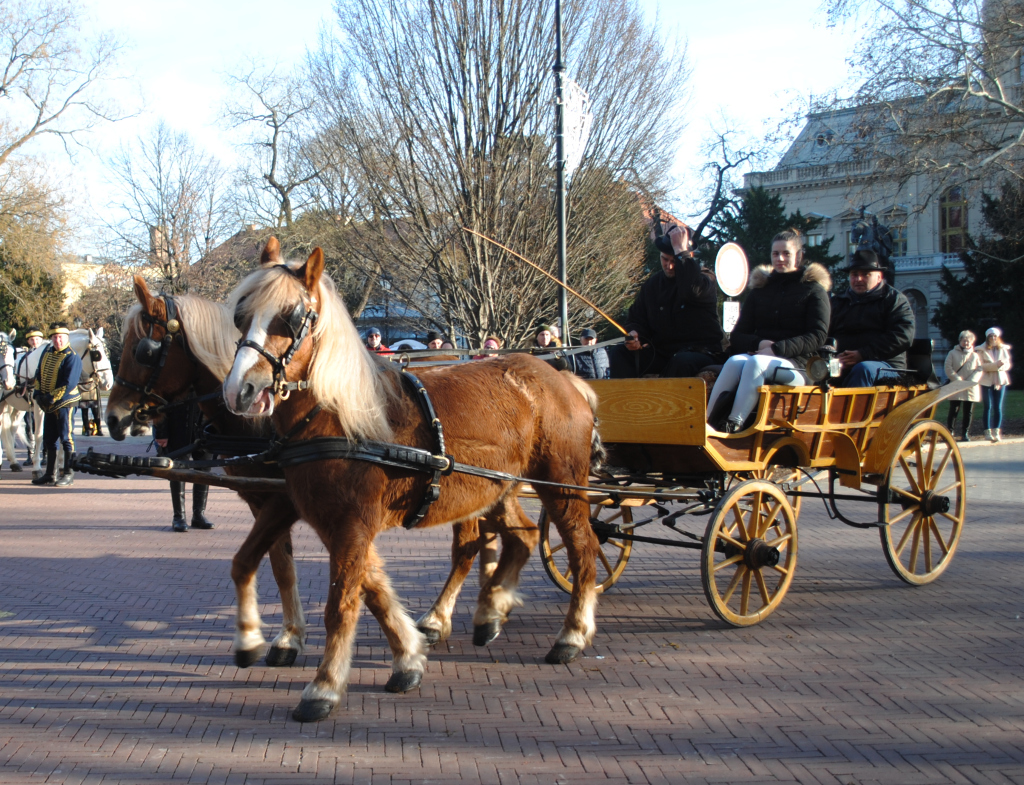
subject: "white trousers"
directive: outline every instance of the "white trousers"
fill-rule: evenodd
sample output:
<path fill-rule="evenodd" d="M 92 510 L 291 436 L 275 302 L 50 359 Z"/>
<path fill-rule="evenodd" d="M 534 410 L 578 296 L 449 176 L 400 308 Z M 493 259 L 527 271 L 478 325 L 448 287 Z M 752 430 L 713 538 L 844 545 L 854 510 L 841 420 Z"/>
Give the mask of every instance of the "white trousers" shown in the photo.
<path fill-rule="evenodd" d="M 718 399 L 723 394 L 731 390 L 736 390 L 736 395 L 728 420 L 737 423 L 743 423 L 757 404 L 759 386 L 776 384 L 790 386 L 797 386 L 809 383 L 806 375 L 787 358 L 776 357 L 765 355 L 737 355 L 730 358 L 724 365 L 714 385 L 708 405 L 708 412 L 712 411 Z"/>

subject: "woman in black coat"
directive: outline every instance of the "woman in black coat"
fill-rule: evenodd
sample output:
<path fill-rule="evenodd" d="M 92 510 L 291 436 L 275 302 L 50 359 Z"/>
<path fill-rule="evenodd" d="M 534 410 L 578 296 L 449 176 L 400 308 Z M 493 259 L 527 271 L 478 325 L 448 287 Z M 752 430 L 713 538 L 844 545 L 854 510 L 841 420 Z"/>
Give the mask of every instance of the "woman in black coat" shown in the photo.
<path fill-rule="evenodd" d="M 758 266 L 751 275 L 750 291 L 731 336 L 731 351 L 736 354 L 725 363 L 712 391 L 708 406 L 708 421 L 713 423 L 720 418 L 728 401 L 723 395 L 736 390 L 726 423 L 726 430 L 733 433 L 742 430 L 757 403 L 759 387 L 765 384 L 801 385 L 809 382 L 803 371 L 808 359 L 821 348 L 827 337 L 830 318 L 828 291 L 831 287 L 831 279 L 826 269 L 818 263 L 803 264 L 803 236 L 795 230 L 788 230 L 773 237 L 771 266 Z"/>

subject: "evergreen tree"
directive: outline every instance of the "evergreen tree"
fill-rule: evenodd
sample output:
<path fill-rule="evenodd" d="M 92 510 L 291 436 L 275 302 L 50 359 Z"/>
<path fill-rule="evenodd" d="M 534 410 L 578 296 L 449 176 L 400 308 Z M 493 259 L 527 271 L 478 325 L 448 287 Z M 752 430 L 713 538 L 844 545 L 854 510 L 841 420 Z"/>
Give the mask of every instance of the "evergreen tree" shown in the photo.
<path fill-rule="evenodd" d="M 1003 341 L 1012 345 L 1024 339 L 1024 311 L 1020 307 L 1024 297 L 1024 187 L 1008 182 L 1001 187 L 998 198 L 986 193 L 982 195 L 982 217 L 990 232 L 979 238 L 968 237 L 966 249 L 960 253 L 965 275 L 961 278 L 944 266 L 939 285 L 945 299 L 936 309 L 932 322 L 950 343 L 956 343 L 960 332 L 968 329 L 975 333 L 980 344 L 988 327 L 999 326 L 1003 331 Z"/>
<path fill-rule="evenodd" d="M 0 244 L 0 330 L 7 331 L 17 327 L 21 333 L 26 326 L 33 324 L 45 326 L 61 316 L 63 301 L 61 276 L 52 274 L 39 266 L 17 259 L 10 259 Z"/>
<path fill-rule="evenodd" d="M 746 253 L 751 267 L 770 263 L 772 238 L 781 231 L 790 228 L 797 229 L 806 235 L 820 225 L 823 218 L 803 215 L 799 210 L 787 216 L 781 195 L 769 193 L 764 187 L 759 186 L 747 190 L 737 209 L 724 211 L 715 222 L 710 235 L 712 240 L 700 248 L 699 257 L 707 264 L 713 264 L 715 256 L 722 245 L 728 242 L 738 243 Z M 833 255 L 829 253 L 832 241 L 831 237 L 819 245 L 805 247 L 805 259 L 831 267 L 843 259 L 843 255 Z"/>

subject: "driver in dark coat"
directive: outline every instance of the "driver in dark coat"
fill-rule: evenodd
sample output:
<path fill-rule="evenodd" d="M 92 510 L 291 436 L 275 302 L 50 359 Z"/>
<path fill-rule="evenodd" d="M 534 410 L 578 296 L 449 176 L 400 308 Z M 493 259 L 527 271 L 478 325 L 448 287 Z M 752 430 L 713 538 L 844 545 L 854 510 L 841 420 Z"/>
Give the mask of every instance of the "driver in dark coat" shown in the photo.
<path fill-rule="evenodd" d="M 890 369 L 900 371 L 907 369 L 907 354 L 915 335 L 915 320 L 912 308 L 907 297 L 884 281 L 884 270 L 876 254 L 870 250 L 858 250 L 852 256 L 848 268 L 850 288 L 845 292 L 832 295 L 829 336 L 835 339 L 842 371 L 838 387 L 864 387 L 886 383 L 885 371 Z"/>
<path fill-rule="evenodd" d="M 651 276 L 642 286 L 628 312 L 624 325 L 628 333 L 625 345 L 610 347 L 608 354 L 612 378 L 629 378 L 652 374 L 668 377 L 694 377 L 703 368 L 724 362 L 723 345 L 724 333 L 718 318 L 716 278 L 712 272 L 703 268 L 690 251 L 690 234 L 688 228 L 672 224 L 664 236 L 658 239 L 662 269 Z"/>

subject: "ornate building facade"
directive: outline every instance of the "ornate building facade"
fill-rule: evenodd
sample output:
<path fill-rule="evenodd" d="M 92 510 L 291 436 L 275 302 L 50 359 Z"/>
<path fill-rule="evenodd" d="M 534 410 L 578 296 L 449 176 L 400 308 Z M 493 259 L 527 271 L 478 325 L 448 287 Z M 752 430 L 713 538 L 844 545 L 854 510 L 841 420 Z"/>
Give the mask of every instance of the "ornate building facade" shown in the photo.
<path fill-rule="evenodd" d="M 851 240 L 851 230 L 862 215 L 870 220 L 873 216 L 891 229 L 894 241 L 895 284 L 913 304 L 917 320 L 917 337 L 934 339 L 937 356 L 945 353 L 946 343 L 930 320 L 943 295 L 938 286 L 944 264 L 956 273 L 964 269 L 958 255 L 968 232 L 981 229 L 980 194 L 966 187 L 954 187 L 937 194 L 931 184 L 919 176 L 902 187 L 876 177 L 873 164 L 857 154 L 857 141 L 863 134 L 855 110 L 810 115 L 803 129 L 774 169 L 745 175 L 744 188 L 761 187 L 781 197 L 788 213 L 797 210 L 823 219 L 817 230 L 807 238 L 812 246 L 832 237 L 832 249 L 849 254 L 856 246 Z"/>

